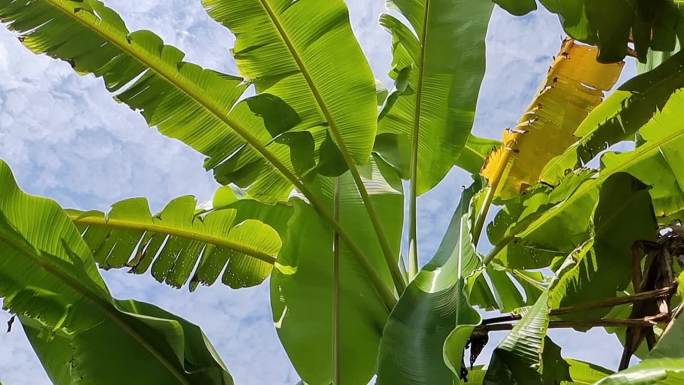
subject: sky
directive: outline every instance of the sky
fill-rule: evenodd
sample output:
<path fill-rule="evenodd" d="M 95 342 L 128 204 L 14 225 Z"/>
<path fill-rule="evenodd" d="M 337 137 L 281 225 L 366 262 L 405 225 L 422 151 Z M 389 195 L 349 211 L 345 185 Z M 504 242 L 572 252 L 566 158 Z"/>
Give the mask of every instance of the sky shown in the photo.
<path fill-rule="evenodd" d="M 98 79 L 76 76 L 69 65 L 27 52 L 10 31 L 0 27 L 0 158 L 8 162 L 25 192 L 52 197 L 65 207 L 106 210 L 111 203 L 130 197 L 147 196 L 156 211 L 175 196 L 193 194 L 202 202 L 210 198 L 217 185 L 202 167 L 203 157 L 179 142 L 163 137 L 147 126 L 141 116 L 111 99 Z M 234 291 L 222 286 L 204 288 L 193 294 L 159 285 L 148 276 L 130 276 L 121 272 L 104 272 L 104 276 L 116 297 L 142 300 L 156 304 L 201 326 L 219 351 L 239 385 L 294 385 L 299 379 L 278 341 L 271 317 L 267 286 Z M 499 138 L 503 129 L 514 125 L 532 98 L 564 36 L 556 17 L 542 10 L 524 17 L 514 17 L 496 8 L 487 38 L 487 71 L 481 92 L 474 132 L 481 136 Z M 230 33 L 207 16 L 198 0 L 107 0 L 106 4 L 120 12 L 131 30 L 150 29 L 185 52 L 189 61 L 227 73 L 237 73 L 228 51 L 235 40 Z M 465 173 L 455 170 L 434 190 L 419 199 L 419 235 L 420 253 L 424 261 L 434 252 L 448 224 L 462 189 L 469 181 Z M 353 27 L 377 77 L 391 88 L 387 74 L 391 61 L 389 36 L 376 22 L 385 9 L 383 0 L 347 0 Z M 19 327 L 9 333 L 0 333 L 0 379 L 4 385 L 49 385 L 48 380 Z M 563 347 L 564 356 L 593 361 L 614 369 L 620 360 L 616 339 L 602 332 L 582 333 L 552 331 L 552 338 Z M 9 314 L 0 311 L 0 329 L 9 318 Z M 487 357 L 499 336 L 494 336 L 484 353 Z M 630 65 L 623 77 L 634 74 Z"/>

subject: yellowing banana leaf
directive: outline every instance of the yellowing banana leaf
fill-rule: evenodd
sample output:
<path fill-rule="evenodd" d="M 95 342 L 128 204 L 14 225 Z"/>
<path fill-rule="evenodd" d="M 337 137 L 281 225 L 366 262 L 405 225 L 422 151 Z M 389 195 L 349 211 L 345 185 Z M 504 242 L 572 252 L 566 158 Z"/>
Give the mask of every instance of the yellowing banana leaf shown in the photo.
<path fill-rule="evenodd" d="M 270 274 L 281 246 L 281 238 L 274 228 L 256 219 L 238 219 L 238 209 L 226 208 L 197 214 L 197 201 L 192 195 L 173 199 L 159 214 L 151 215 L 147 200 L 143 198 L 134 198 L 115 203 L 108 214 L 95 211 L 84 212 L 70 211 L 70 217 L 77 225 L 100 267 L 105 269 L 128 267 L 137 274 L 142 274 L 151 268 L 152 277 L 179 289 L 192 278 L 189 289 L 194 290 L 198 284 L 211 285 L 222 275 L 222 283 L 237 288 L 259 285 Z M 272 206 L 274 219 L 285 222 L 288 216 L 287 208 L 282 206 Z M 242 202 L 246 204 L 259 205 L 255 202 Z"/>
<path fill-rule="evenodd" d="M 560 246 L 569 252 L 584 240 L 589 233 L 590 218 L 598 200 L 600 187 L 611 175 L 622 172 L 629 173 L 650 187 L 649 191 L 659 223 L 669 224 L 673 219 L 679 218 L 684 207 L 684 182 L 683 172 L 681 168 L 684 144 L 684 128 L 681 124 L 681 112 L 684 108 L 684 91 L 675 92 L 661 112 L 656 114 L 652 120 L 639 131 L 643 141 L 635 150 L 623 153 L 607 153 L 602 158 L 602 167 L 596 176 L 583 180 L 567 198 L 557 202 L 539 211 L 530 220 L 513 230 L 498 244 L 494 253 L 497 254 L 518 242 L 522 242 L 544 248 L 555 248 Z"/>
<path fill-rule="evenodd" d="M 563 154 L 550 161 L 545 167 L 541 178 L 547 183 L 555 184 L 566 175 L 567 171 L 585 165 L 603 151 L 620 141 L 633 139 L 635 133 L 649 121 L 656 113 L 662 109 L 673 93 L 684 87 L 684 52 L 671 57 L 664 63 L 651 71 L 638 76 L 630 80 L 620 87 L 588 116 L 576 130 L 575 135 L 580 139 L 566 150 Z"/>
<path fill-rule="evenodd" d="M 117 301 L 113 299 L 98 272 L 89 249 L 64 211 L 53 201 L 28 195 L 19 189 L 8 166 L 0 160 L 0 286 L 0 296 L 3 300 L 4 308 L 16 314 L 25 328 L 33 347 L 55 385 L 107 385 L 138 384 L 161 385 L 177 384 L 232 385 L 233 381 L 221 360 L 198 327 L 153 306 L 131 301 Z"/>
<path fill-rule="evenodd" d="M 548 75 L 537 96 L 514 129 L 507 129 L 504 133 L 503 145 L 489 156 L 481 173 L 496 190 L 495 197 L 504 200 L 512 199 L 539 181 L 539 177 L 546 163 L 556 156 L 564 152 L 576 139 L 573 133 L 590 112 L 603 100 L 604 92 L 612 87 L 618 79 L 624 63 L 612 64 L 600 64 L 595 61 L 596 48 L 581 45 L 572 40 L 566 39 L 563 43 L 560 51 L 549 71 Z"/>

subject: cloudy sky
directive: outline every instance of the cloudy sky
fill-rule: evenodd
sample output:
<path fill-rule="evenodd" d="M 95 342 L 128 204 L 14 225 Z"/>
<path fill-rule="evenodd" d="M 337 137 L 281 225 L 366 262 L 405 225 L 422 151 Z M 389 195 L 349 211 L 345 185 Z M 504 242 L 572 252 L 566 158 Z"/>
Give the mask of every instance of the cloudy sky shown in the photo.
<path fill-rule="evenodd" d="M 21 46 L 13 34 L 0 27 L 0 156 L 13 168 L 22 188 L 29 192 L 54 198 L 66 207 L 106 210 L 110 203 L 129 197 L 146 196 L 157 210 L 168 200 L 179 195 L 192 194 L 203 200 L 209 199 L 216 186 L 210 175 L 203 172 L 202 157 L 178 142 L 163 137 L 147 126 L 139 115 L 114 102 L 96 78 L 75 76 L 68 65 L 31 54 Z M 271 319 L 267 287 L 233 291 L 219 286 L 201 290 L 193 295 L 161 286 L 147 277 L 133 277 L 118 273 L 106 273 L 105 277 L 116 297 L 139 299 L 157 304 L 202 326 L 222 355 L 239 385 L 291 385 L 299 381 L 277 339 Z M 517 19 L 496 9 L 488 37 L 488 70 L 481 94 L 475 130 L 478 135 L 498 138 L 503 128 L 514 125 L 532 97 L 563 37 L 557 18 L 543 11 Z M 106 0 L 107 4 L 122 13 L 131 30 L 150 29 L 186 52 L 189 60 L 224 72 L 236 73 L 228 52 L 234 40 L 230 33 L 207 17 L 198 0 Z M 439 242 L 457 202 L 457 193 L 468 181 L 465 175 L 455 171 L 436 189 L 420 199 L 420 243 L 422 256 L 430 256 Z M 377 25 L 378 15 L 384 11 L 384 0 L 348 0 L 354 29 L 370 61 L 377 78 L 391 86 L 386 75 L 390 64 L 389 35 Z M 49 385 L 48 381 L 19 327 L 9 333 L 0 335 L 0 378 L 5 385 Z M 589 334 L 554 332 L 555 341 L 564 347 L 564 356 L 595 361 L 613 369 L 619 360 L 614 337 L 597 332 Z M 10 318 L 0 311 L 0 327 Z M 601 353 L 594 351 L 597 344 L 601 345 Z"/>

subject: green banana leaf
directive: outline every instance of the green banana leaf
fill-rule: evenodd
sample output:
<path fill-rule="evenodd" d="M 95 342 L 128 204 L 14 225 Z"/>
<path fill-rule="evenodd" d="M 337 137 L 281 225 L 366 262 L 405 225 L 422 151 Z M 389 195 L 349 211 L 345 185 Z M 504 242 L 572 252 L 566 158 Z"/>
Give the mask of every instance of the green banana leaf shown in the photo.
<path fill-rule="evenodd" d="M 489 311 L 498 310 L 503 313 L 508 313 L 517 309 L 533 305 L 545 290 L 547 286 L 544 275 L 540 272 L 527 271 L 507 268 L 495 263 L 490 263 L 485 269 L 479 271 L 468 279 L 469 302 L 473 305 Z"/>
<path fill-rule="evenodd" d="M 343 0 L 328 0 L 324 2 L 313 0 L 202 0 L 210 16 L 231 30 L 237 36 L 233 53 L 240 71 L 246 79 L 255 84 L 258 92 L 266 92 L 277 96 L 291 105 L 300 117 L 304 126 L 327 126 L 329 134 L 342 153 L 353 161 L 347 167 L 355 163 L 361 165 L 368 163 L 377 127 L 377 100 L 374 76 L 351 29 L 347 8 Z"/>
<path fill-rule="evenodd" d="M 474 217 L 470 201 L 480 187 L 477 183 L 462 193 L 461 200 L 445 236 L 434 258 L 423 269 L 405 291 L 394 309 L 384 330 L 380 352 L 377 385 L 451 384 L 459 378 L 463 351 L 474 327 L 481 322 L 481 316 L 469 305 L 465 290 L 466 279 L 481 266 L 481 261 L 475 249 L 471 233 Z"/>
<path fill-rule="evenodd" d="M 70 216 L 79 229 L 100 267 L 106 269 L 128 267 L 136 274 L 143 274 L 150 269 L 154 278 L 178 289 L 191 280 L 190 289 L 194 290 L 198 284 L 213 285 L 222 274 L 222 282 L 233 288 L 250 287 L 262 283 L 272 270 L 282 243 L 279 234 L 270 226 L 256 219 L 237 220 L 239 209 L 227 208 L 197 214 L 197 201 L 192 195 L 173 199 L 159 214 L 151 215 L 147 200 L 143 198 L 134 198 L 115 203 L 108 214 L 95 211 L 82 212 L 70 211 Z M 272 206 L 272 217 L 282 223 L 286 223 L 288 216 L 287 207 Z M 242 211 L 248 210 L 245 204 L 260 205 L 256 202 L 244 202 Z"/>
<path fill-rule="evenodd" d="M 250 191 L 254 197 L 269 201 L 285 200 L 297 179 L 296 173 L 306 173 L 314 161 L 314 140 L 304 134 L 288 132 L 301 121 L 295 111 L 277 97 L 265 94 L 244 100 L 235 105 L 247 87 L 243 79 L 203 68 L 183 61 L 184 54 L 173 46 L 165 45 L 158 36 L 148 31 L 130 32 L 120 17 L 98 0 L 74 1 L 70 0 L 20 1 L 0 0 L 0 20 L 11 29 L 20 33 L 20 39 L 26 47 L 37 53 L 42 53 L 69 62 L 79 74 L 91 74 L 102 78 L 108 90 L 114 94 L 115 99 L 142 113 L 150 126 L 157 126 L 162 134 L 180 140 L 208 157 L 204 167 L 214 172 L 218 181 L 224 184 L 232 182 L 244 187 L 251 186 Z"/>
<path fill-rule="evenodd" d="M 483 384 L 490 385 L 528 384 L 550 385 L 557 384 L 563 381 L 571 381 L 569 365 L 561 356 L 561 350 L 547 335 L 549 320 L 549 312 L 552 306 L 548 290 L 542 294 L 534 305 L 526 311 L 523 317 L 515 326 L 494 351 Z"/>
<path fill-rule="evenodd" d="M 0 297 L 4 299 L 4 308 L 18 315 L 28 334 L 33 347 L 55 385 L 70 385 L 76 383 L 88 385 L 153 384 L 182 384 L 233 385 L 232 378 L 206 338 L 197 327 L 150 305 L 133 302 L 120 302 L 113 299 L 98 272 L 89 249 L 64 211 L 53 201 L 28 195 L 19 189 L 8 166 L 0 160 L 0 242 Z"/>
<path fill-rule="evenodd" d="M 607 369 L 585 362 L 572 359 L 566 359 L 569 369 L 572 381 L 561 381 L 558 385 L 591 385 L 600 380 L 613 373 Z M 483 385 L 484 383 L 487 368 L 481 366 L 469 371 L 467 385 Z"/>
<path fill-rule="evenodd" d="M 389 6 L 399 11 L 409 21 L 408 26 L 392 15 L 382 15 L 381 24 L 393 35 L 393 68 L 390 75 L 395 81 L 395 91 L 390 95 L 381 115 L 379 123 L 379 140 L 385 145 L 375 148 L 388 162 L 408 176 L 416 186 L 417 194 L 421 194 L 431 189 L 445 176 L 460 156 L 468 139 L 474 118 L 477 99 L 485 68 L 485 51 L 484 40 L 493 4 L 486 1 L 470 0 L 453 0 L 445 1 L 423 0 L 418 1 L 394 0 L 387 2 Z M 410 175 L 414 169 L 417 176 Z"/>
<path fill-rule="evenodd" d="M 595 203 L 591 197 L 579 202 L 579 209 L 577 214 L 569 215 L 560 215 L 552 220 L 550 224 L 563 228 L 564 233 L 548 233 L 546 238 L 541 237 L 535 243 L 516 237 L 550 210 L 568 200 L 582 184 L 590 180 L 594 173 L 589 170 L 580 170 L 566 176 L 557 187 L 553 188 L 542 184 L 530 189 L 517 199 L 508 202 L 504 209 L 499 212 L 492 223 L 488 227 L 488 236 L 492 244 L 496 245 L 496 249 L 492 252 L 503 266 L 513 269 L 534 269 L 546 267 L 555 257 L 564 257 L 579 244 L 585 241 L 590 228 L 590 217 Z"/>
<path fill-rule="evenodd" d="M 640 61 L 645 62 L 649 49 L 657 51 L 671 51 L 677 42 L 677 30 L 682 23 L 677 1 L 667 1 L 646 2 L 627 0 L 539 0 L 550 11 L 557 14 L 566 32 L 573 38 L 589 44 L 596 45 L 600 48 L 599 60 L 603 62 L 616 62 L 624 59 L 628 52 L 628 42 L 633 39 L 635 50 Z M 530 0 L 494 0 L 500 5 L 514 15 L 524 15 L 536 9 L 534 2 Z"/>
<path fill-rule="evenodd" d="M 558 273 L 559 277 L 549 294 L 560 307 L 565 307 L 615 297 L 617 293 L 625 290 L 631 281 L 632 273 L 632 245 L 638 241 L 655 241 L 658 228 L 647 186 L 629 174 L 617 173 L 610 176 L 601 187 L 599 201 L 593 216 L 592 239 L 570 254 Z M 609 309 L 599 309 L 590 311 L 584 311 L 580 314 L 569 314 L 562 317 L 566 319 L 598 319 L 604 316 Z"/>
<path fill-rule="evenodd" d="M 619 88 L 593 111 L 583 122 L 574 134 L 580 139 L 562 154 L 548 163 L 543 172 L 541 179 L 550 184 L 555 184 L 566 174 L 568 169 L 574 169 L 587 163 L 593 159 L 601 152 L 620 141 L 633 139 L 635 133 L 649 121 L 658 111 L 662 109 L 673 93 L 684 87 L 684 51 L 674 56 L 658 67 L 651 71 L 631 79 Z"/>
<path fill-rule="evenodd" d="M 292 363 L 303 381 L 311 385 L 330 385 L 334 372 L 340 373 L 339 384 L 344 385 L 366 384 L 376 372 L 376 364 L 382 329 L 390 313 L 367 273 L 344 242 L 339 245 L 339 295 L 338 320 L 334 319 L 334 297 L 335 292 L 333 270 L 335 233 L 303 199 L 295 198 L 292 202 L 294 212 L 289 225 L 299 231 L 288 233 L 271 278 L 271 301 L 274 320 L 279 337 Z M 369 262 L 385 287 L 392 287 L 392 280 L 370 221 L 350 173 L 346 173 L 339 178 L 338 194 L 339 202 L 336 211 L 341 225 L 371 258 Z M 381 216 L 383 228 L 389 238 L 398 263 L 403 220 L 403 195 L 384 182 L 375 164 L 371 163 L 372 168 L 365 173 L 366 183 L 372 202 Z M 334 208 L 336 184 L 334 178 L 318 177 L 316 181 L 318 193 L 330 208 Z M 333 361 L 333 336 L 339 333 L 338 359 Z M 340 366 L 334 369 L 333 362 Z M 333 321 L 340 329 L 333 327 Z"/>

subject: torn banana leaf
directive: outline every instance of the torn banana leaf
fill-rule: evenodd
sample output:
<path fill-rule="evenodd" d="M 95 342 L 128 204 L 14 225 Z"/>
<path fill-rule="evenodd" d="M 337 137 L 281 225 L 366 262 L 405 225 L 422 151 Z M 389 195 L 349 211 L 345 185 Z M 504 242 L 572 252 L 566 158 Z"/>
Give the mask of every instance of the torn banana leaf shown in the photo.
<path fill-rule="evenodd" d="M 214 172 L 217 181 L 223 184 L 234 183 L 248 188 L 251 196 L 266 201 L 273 202 L 287 198 L 298 178 L 315 168 L 315 156 L 327 133 L 318 125 L 306 131 L 295 130 L 301 120 L 296 111 L 275 95 L 264 94 L 239 101 L 248 84 L 241 78 L 220 73 L 184 61 L 184 53 L 175 47 L 164 44 L 160 37 L 147 30 L 130 32 L 118 14 L 98 0 L 73 1 L 69 0 L 0 0 L 0 20 L 10 29 L 19 33 L 21 42 L 32 51 L 66 61 L 80 74 L 91 74 L 103 79 L 105 85 L 118 101 L 141 113 L 150 126 L 156 126 L 162 134 L 179 140 L 206 156 L 205 168 Z M 375 93 L 370 82 L 369 101 L 375 119 Z"/>
<path fill-rule="evenodd" d="M 606 149 L 622 140 L 634 140 L 635 133 L 660 111 L 672 95 L 680 89 L 684 88 L 684 51 L 674 56 L 658 67 L 651 71 L 633 78 L 621 86 L 589 115 L 576 130 L 575 135 L 580 139 L 560 155 L 549 162 L 544 169 L 541 179 L 550 184 L 556 184 L 571 170 L 585 165 Z"/>
<path fill-rule="evenodd" d="M 495 190 L 495 197 L 504 200 L 512 199 L 539 181 L 539 177 L 544 167 L 551 159 L 565 151 L 577 139 L 573 134 L 582 121 L 603 100 L 604 92 L 612 88 L 619 78 L 624 63 L 610 64 L 598 64 L 595 59 L 596 48 L 578 44 L 574 41 L 568 39 L 563 42 L 561 50 L 550 69 L 546 79 L 535 99 L 514 129 L 507 129 L 504 133 L 503 145 L 489 156 L 481 173 Z"/>
<path fill-rule="evenodd" d="M 156 280 L 178 288 L 190 281 L 190 289 L 194 290 L 199 284 L 212 285 L 220 278 L 223 283 L 233 288 L 250 287 L 262 283 L 270 274 L 282 244 L 278 231 L 262 221 L 268 222 L 282 230 L 289 218 L 290 208 L 282 204 L 271 206 L 248 200 L 233 202 L 225 208 L 197 213 L 197 200 L 190 195 L 174 199 L 158 214 L 152 216 L 147 200 L 143 198 L 134 198 L 115 203 L 107 214 L 95 211 L 82 212 L 70 211 L 69 216 L 77 225 L 100 267 L 106 269 L 127 267 L 136 274 L 143 274 L 149 270 Z M 226 197 L 216 196 L 217 205 Z"/>

